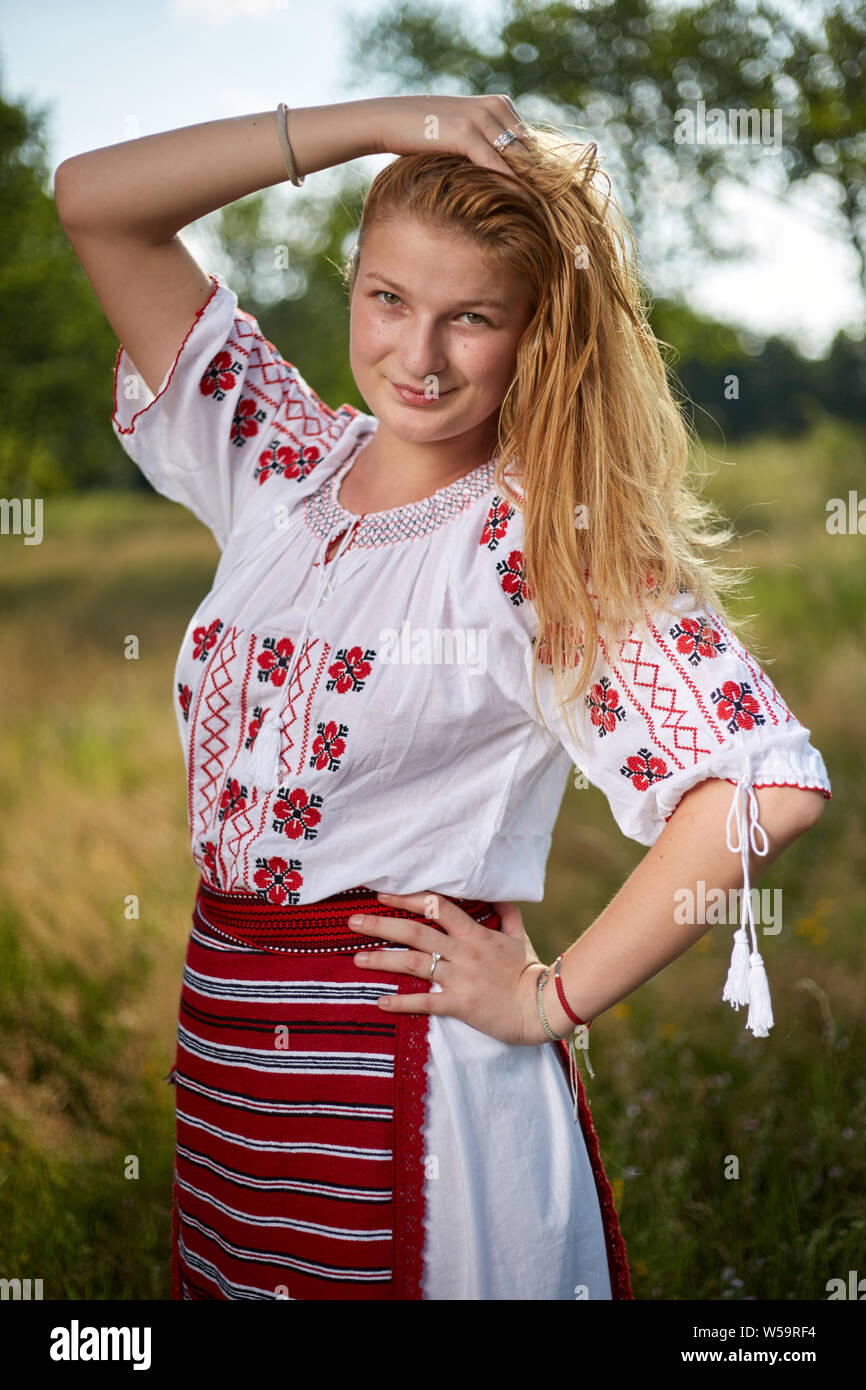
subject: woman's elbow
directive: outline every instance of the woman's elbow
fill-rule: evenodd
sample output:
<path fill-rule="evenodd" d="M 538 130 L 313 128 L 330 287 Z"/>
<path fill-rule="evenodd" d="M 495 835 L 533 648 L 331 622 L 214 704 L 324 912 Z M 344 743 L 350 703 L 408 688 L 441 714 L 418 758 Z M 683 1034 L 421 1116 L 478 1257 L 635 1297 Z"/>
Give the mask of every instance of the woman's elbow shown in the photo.
<path fill-rule="evenodd" d="M 813 788 L 802 788 L 796 787 L 783 789 L 788 794 L 786 800 L 786 809 L 790 827 L 794 835 L 802 834 L 815 825 L 823 814 L 827 798 L 822 790 Z"/>

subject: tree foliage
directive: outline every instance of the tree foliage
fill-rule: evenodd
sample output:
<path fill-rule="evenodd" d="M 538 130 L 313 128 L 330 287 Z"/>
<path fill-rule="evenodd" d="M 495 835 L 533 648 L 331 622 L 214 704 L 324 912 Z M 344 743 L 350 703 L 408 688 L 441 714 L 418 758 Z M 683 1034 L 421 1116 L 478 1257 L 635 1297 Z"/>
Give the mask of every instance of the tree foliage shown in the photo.
<path fill-rule="evenodd" d="M 495 25 L 480 39 L 466 31 L 466 6 L 413 3 L 384 7 L 358 34 L 359 67 L 400 91 L 460 91 L 473 94 L 506 92 L 531 118 L 540 109 L 566 128 L 571 138 L 596 140 L 607 153 L 621 203 L 640 240 L 655 233 L 660 197 L 673 198 L 682 227 L 716 255 L 726 254 L 713 190 L 730 179 L 748 188 L 759 177 L 780 195 L 796 183 L 820 174 L 828 205 L 838 211 L 866 282 L 866 10 L 854 0 L 840 0 L 831 10 L 810 0 L 796 4 L 766 0 L 714 0 L 700 4 L 660 5 L 654 0 L 556 0 L 504 0 Z M 678 113 L 702 100 L 707 109 L 781 111 L 779 152 L 741 140 L 724 143 L 677 143 Z M 682 252 L 682 239 L 673 237 L 672 254 Z"/>
<path fill-rule="evenodd" d="M 505 0 L 497 29 L 482 39 L 463 32 L 464 11 L 408 5 L 358 22 L 358 62 L 400 90 L 508 91 L 519 105 L 546 106 L 551 117 L 605 142 L 618 169 L 617 189 L 639 236 L 650 233 L 658 210 L 643 192 L 666 175 L 690 192 L 683 206 L 670 199 L 681 245 L 713 246 L 716 229 L 712 194 L 724 177 L 748 183 L 767 158 L 736 146 L 674 146 L 676 109 L 701 95 L 709 105 L 782 104 L 784 144 L 774 165 L 788 186 L 820 174 L 862 263 L 866 254 L 864 14 L 847 0 L 828 11 L 801 4 L 797 19 L 762 0 L 662 8 L 648 0 L 542 4 Z M 58 493 L 75 488 L 148 485 L 118 445 L 110 425 L 117 340 L 56 217 L 45 147 L 46 111 L 0 97 L 0 315 L 7 331 L 0 337 L 0 370 L 5 389 L 0 444 L 0 492 L 7 497 Z M 241 304 L 329 405 L 366 408 L 350 373 L 348 298 L 339 272 L 359 219 L 364 194 L 356 170 L 346 168 L 306 187 L 302 197 L 275 189 L 239 200 L 195 225 L 213 237 L 214 259 L 203 268 L 224 264 Z M 758 346 L 735 325 L 717 325 L 680 302 L 659 298 L 652 313 L 655 330 L 677 351 L 673 367 L 694 405 L 695 423 L 711 439 L 740 436 L 769 428 L 797 431 L 822 411 L 858 421 L 866 415 L 866 345 L 840 334 L 822 362 L 807 361 L 780 338 Z M 730 399 L 730 377 L 738 378 L 738 399 Z"/>

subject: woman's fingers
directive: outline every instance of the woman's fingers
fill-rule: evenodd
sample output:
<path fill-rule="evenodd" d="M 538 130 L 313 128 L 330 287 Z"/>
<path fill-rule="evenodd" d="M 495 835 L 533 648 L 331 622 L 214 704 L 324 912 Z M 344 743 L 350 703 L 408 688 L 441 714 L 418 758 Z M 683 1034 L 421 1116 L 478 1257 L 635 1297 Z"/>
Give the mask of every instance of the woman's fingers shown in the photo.
<path fill-rule="evenodd" d="M 440 927 L 451 935 L 460 936 L 470 932 L 479 925 L 449 898 L 439 893 L 427 891 L 418 893 L 401 895 L 380 893 L 376 895 L 381 901 L 389 906 L 421 916 Z M 376 918 L 376 922 L 388 924 L 402 919 Z M 424 942 L 425 948 L 438 949 L 435 945 L 429 946 L 431 938 L 427 937 Z M 422 930 L 428 930 L 419 923 Z"/>
<path fill-rule="evenodd" d="M 390 950 L 386 947 L 373 951 L 362 951 L 363 960 L 356 955 L 353 959 L 361 968 L 407 974 L 422 978 L 429 978 L 432 961 L 432 954 L 411 950 Z M 438 983 L 443 983 L 442 973 L 447 964 L 443 956 L 437 964 L 434 979 Z"/>
<path fill-rule="evenodd" d="M 493 171 L 515 178 L 514 172 L 494 146 L 494 141 L 508 129 L 519 138 L 519 131 L 515 126 L 523 128 L 522 122 L 515 120 L 507 105 L 503 103 L 498 110 L 491 109 L 482 103 L 473 113 L 464 153 L 476 163 Z"/>
<path fill-rule="evenodd" d="M 489 108 L 494 116 L 500 123 L 502 131 L 509 130 L 523 143 L 528 145 L 533 140 L 534 135 L 531 129 L 520 116 L 513 102 L 509 96 L 503 94 L 481 99 L 490 103 Z"/>
<path fill-rule="evenodd" d="M 453 1010 L 448 994 L 431 992 L 424 994 L 386 995 L 377 1000 L 379 1007 L 386 1011 L 419 1014 L 453 1015 Z"/>
<path fill-rule="evenodd" d="M 448 152 L 463 155 L 481 166 L 513 178 L 515 173 L 494 147 L 494 141 L 508 129 L 519 139 L 531 140 L 531 132 L 519 116 L 510 98 L 495 95 L 482 97 L 442 97 L 426 96 L 383 99 L 386 126 L 383 132 L 382 148 L 397 154 Z"/>
<path fill-rule="evenodd" d="M 500 918 L 502 931 L 508 935 L 523 939 L 527 937 L 521 913 L 515 904 L 510 902 L 493 902 L 492 906 Z"/>

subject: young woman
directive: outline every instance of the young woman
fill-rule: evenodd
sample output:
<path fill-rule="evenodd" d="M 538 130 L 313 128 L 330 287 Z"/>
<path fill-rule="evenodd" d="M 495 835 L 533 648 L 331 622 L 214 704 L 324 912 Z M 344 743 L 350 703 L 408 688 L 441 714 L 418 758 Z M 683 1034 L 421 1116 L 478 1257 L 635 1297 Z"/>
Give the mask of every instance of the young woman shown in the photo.
<path fill-rule="evenodd" d="M 173 686 L 186 765 L 191 850 L 201 873 L 183 980 L 177 1046 L 173 1296 L 206 1299 L 600 1299 L 632 1297 L 626 1254 L 575 1061 L 590 1022 L 684 951 L 709 925 L 674 917 L 676 893 L 745 888 L 725 997 L 765 1037 L 773 1019 L 748 884 L 818 817 L 831 790 L 821 755 L 724 616 L 717 573 L 700 550 L 727 538 L 707 530 L 708 509 L 683 486 L 688 438 L 643 308 L 625 234 L 599 184 L 596 152 L 524 124 L 508 98 L 423 96 L 269 112 L 197 125 L 81 154 L 60 166 L 55 183 L 59 216 L 119 339 L 113 424 L 122 445 L 160 492 L 186 506 L 210 527 L 222 551 L 213 586 L 184 633 Z M 200 270 L 177 235 L 191 221 L 250 192 L 376 151 L 400 155 L 373 180 L 349 268 L 351 370 L 371 413 L 327 406 L 242 309 L 223 278 Z M 550 968 L 537 958 L 512 900 L 540 901 L 551 834 L 572 761 L 606 795 L 619 828 L 651 850 L 601 915 Z"/>

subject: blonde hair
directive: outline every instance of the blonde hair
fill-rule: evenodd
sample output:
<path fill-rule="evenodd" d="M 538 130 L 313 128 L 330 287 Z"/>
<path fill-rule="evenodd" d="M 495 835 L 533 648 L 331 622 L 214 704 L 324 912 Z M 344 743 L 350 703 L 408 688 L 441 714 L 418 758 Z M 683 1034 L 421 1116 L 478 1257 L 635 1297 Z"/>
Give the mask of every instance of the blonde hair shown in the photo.
<path fill-rule="evenodd" d="M 352 296 L 365 232 L 376 222 L 405 216 L 470 237 L 494 266 L 509 266 L 531 289 L 533 314 L 519 341 L 513 377 L 500 407 L 494 484 L 504 499 L 522 512 L 524 592 L 539 619 L 530 680 L 538 717 L 537 677 L 539 664 L 552 667 L 555 695 L 572 735 L 571 705 L 588 689 L 600 634 L 592 595 L 596 596 L 604 637 L 619 640 L 644 618 L 650 597 L 655 611 L 670 611 L 664 597 L 685 590 L 734 630 L 721 596 L 740 586 L 743 577 L 699 551 L 725 546 L 737 533 L 709 529 L 722 515 L 686 485 L 690 441 L 700 442 L 679 408 L 658 341 L 648 323 L 649 300 L 639 279 L 633 237 L 611 194 L 609 178 L 600 169 L 597 145 L 566 142 L 556 133 L 534 125 L 526 152 L 516 141 L 501 152 L 517 177 L 494 173 L 459 155 L 413 154 L 398 157 L 375 177 L 366 195 L 357 242 L 342 273 Z M 510 485 L 511 464 L 517 467 L 519 491 Z"/>

